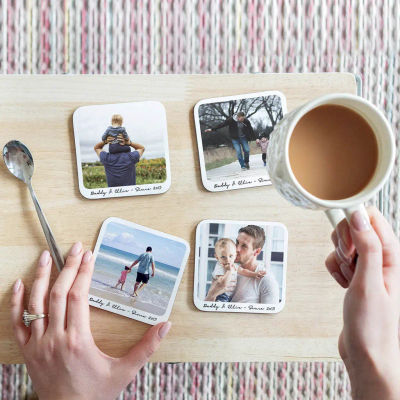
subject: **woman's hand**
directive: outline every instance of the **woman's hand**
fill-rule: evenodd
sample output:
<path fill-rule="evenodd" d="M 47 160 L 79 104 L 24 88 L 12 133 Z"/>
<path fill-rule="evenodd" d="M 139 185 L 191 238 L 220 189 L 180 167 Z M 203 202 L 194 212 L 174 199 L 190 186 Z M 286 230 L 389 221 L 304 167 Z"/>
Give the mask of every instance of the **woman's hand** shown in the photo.
<path fill-rule="evenodd" d="M 15 337 L 24 357 L 34 387 L 41 400 L 50 399 L 115 399 L 157 349 L 171 326 L 169 322 L 159 324 L 149 329 L 139 343 L 134 346 L 123 358 L 113 358 L 100 351 L 94 341 L 90 329 L 88 295 L 93 269 L 94 260 L 90 251 L 83 252 L 81 243 L 76 243 L 70 251 L 63 269 L 60 273 L 49 294 L 48 291 L 52 261 L 48 251 L 44 251 L 40 258 L 29 301 L 28 311 L 33 314 L 48 313 L 48 318 L 33 320 L 29 329 L 22 323 L 24 287 L 20 279 L 15 283 L 11 303 L 11 314 Z"/>
<path fill-rule="evenodd" d="M 332 237 L 336 250 L 330 254 L 326 261 L 327 268 L 341 285 L 348 288 L 345 296 L 343 317 L 344 325 L 339 341 L 339 351 L 348 371 L 352 386 L 354 399 L 400 399 L 400 360 L 399 337 L 400 299 L 400 244 L 389 224 L 374 207 L 367 211 L 371 220 L 364 219 L 359 211 L 352 215 L 350 225 L 345 221 L 341 222 Z M 355 265 L 352 256 L 355 250 L 358 255 Z"/>

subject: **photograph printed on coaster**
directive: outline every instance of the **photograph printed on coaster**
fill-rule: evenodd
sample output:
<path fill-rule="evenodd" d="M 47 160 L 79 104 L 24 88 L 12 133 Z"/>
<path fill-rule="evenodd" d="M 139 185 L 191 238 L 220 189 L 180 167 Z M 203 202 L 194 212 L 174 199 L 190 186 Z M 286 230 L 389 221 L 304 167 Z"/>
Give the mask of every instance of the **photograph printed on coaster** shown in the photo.
<path fill-rule="evenodd" d="M 269 313 L 277 313 L 283 309 L 285 303 L 288 236 L 286 227 L 282 223 L 270 222 L 211 220 L 204 220 L 198 224 L 196 231 L 196 246 L 194 288 L 194 303 L 199 310 L 206 311 L 231 312 Z"/>
<path fill-rule="evenodd" d="M 159 102 L 151 101 L 126 103 L 85 106 L 78 108 L 73 115 L 73 124 L 75 139 L 79 188 L 82 195 L 89 199 L 156 194 L 163 193 L 169 189 L 171 181 L 166 114 L 164 106 Z"/>
<path fill-rule="evenodd" d="M 103 309 L 153 325 L 168 320 L 189 254 L 189 244 L 184 240 L 122 219 L 111 217 L 104 221 L 94 251 L 95 262 L 93 275 L 89 292 L 89 304 L 95 307 Z"/>
<path fill-rule="evenodd" d="M 194 112 L 195 124 L 199 154 L 202 181 L 205 188 L 210 191 L 221 191 L 267 185 L 271 184 L 267 169 L 267 148 L 270 135 L 276 125 L 286 113 L 286 100 L 283 94 L 277 91 L 263 92 L 202 100 L 195 105 Z"/>

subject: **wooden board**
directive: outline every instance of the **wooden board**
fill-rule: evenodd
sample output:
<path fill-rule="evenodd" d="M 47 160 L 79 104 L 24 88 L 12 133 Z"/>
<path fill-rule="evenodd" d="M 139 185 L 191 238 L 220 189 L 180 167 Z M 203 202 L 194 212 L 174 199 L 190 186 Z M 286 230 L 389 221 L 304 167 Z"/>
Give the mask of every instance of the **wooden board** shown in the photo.
<path fill-rule="evenodd" d="M 93 248 L 102 222 L 109 216 L 119 217 L 187 239 L 192 249 L 171 315 L 172 330 L 151 361 L 245 361 L 338 359 L 337 340 L 342 325 L 341 308 L 344 293 L 325 270 L 324 259 L 331 249 L 330 238 L 331 228 L 323 213 L 298 209 L 283 200 L 272 186 L 217 193 L 208 192 L 202 187 L 193 118 L 193 106 L 201 99 L 279 89 L 287 96 L 288 111 L 317 96 L 335 92 L 356 93 L 356 80 L 352 74 L 328 73 L 322 74 L 183 75 L 77 76 L 4 76 L 0 78 L 0 142 L 2 146 L 10 139 L 19 139 L 31 149 L 35 162 L 33 184 L 61 249 L 66 253 L 74 241 L 81 240 L 86 248 Z M 98 200 L 86 200 L 79 194 L 72 122 L 72 113 L 78 106 L 158 99 L 166 106 L 171 162 L 172 184 L 168 193 L 160 195 Z M 289 234 L 286 307 L 278 315 L 268 315 L 205 313 L 197 310 L 193 303 L 194 240 L 196 225 L 203 219 L 230 219 L 280 221 L 287 226 Z M 0 363 L 21 363 L 23 359 L 14 341 L 9 315 L 9 299 L 14 281 L 21 277 L 30 293 L 36 261 L 46 242 L 26 187 L 9 174 L 3 162 L 0 168 L 0 239 Z M 96 342 L 102 350 L 114 356 L 121 355 L 142 336 L 148 325 L 91 307 L 91 325 Z M 238 204 L 247 204 L 246 208 L 238 208 Z"/>

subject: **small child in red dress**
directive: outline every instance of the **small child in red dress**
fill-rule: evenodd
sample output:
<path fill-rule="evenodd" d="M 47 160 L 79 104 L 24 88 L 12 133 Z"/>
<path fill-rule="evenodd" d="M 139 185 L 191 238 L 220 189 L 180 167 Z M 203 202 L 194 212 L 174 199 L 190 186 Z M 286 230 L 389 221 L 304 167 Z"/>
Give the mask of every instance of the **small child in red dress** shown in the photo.
<path fill-rule="evenodd" d="M 121 290 L 123 290 L 123 287 L 125 283 L 127 275 L 127 273 L 130 273 L 131 271 L 131 269 L 127 266 L 125 266 L 125 268 L 122 272 L 121 270 L 121 275 L 119 279 L 117 284 L 113 287 L 116 288 L 119 286 L 117 285 L 121 285 Z"/>

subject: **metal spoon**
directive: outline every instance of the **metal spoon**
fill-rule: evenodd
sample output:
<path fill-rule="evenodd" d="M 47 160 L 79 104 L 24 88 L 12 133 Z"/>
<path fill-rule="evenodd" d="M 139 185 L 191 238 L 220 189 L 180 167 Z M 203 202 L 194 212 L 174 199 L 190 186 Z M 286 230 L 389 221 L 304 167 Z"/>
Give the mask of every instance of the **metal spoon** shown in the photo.
<path fill-rule="evenodd" d="M 33 158 L 28 148 L 22 143 L 13 139 L 5 145 L 3 149 L 3 158 L 8 169 L 13 175 L 25 183 L 28 187 L 34 204 L 52 256 L 58 270 L 61 271 L 64 265 L 64 260 L 58 247 L 52 232 L 41 208 L 35 193 L 32 187 L 31 180 L 34 169 L 34 165 Z"/>

